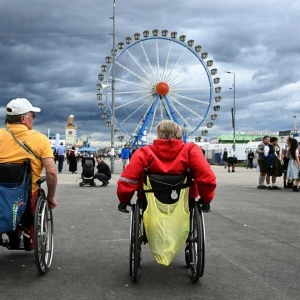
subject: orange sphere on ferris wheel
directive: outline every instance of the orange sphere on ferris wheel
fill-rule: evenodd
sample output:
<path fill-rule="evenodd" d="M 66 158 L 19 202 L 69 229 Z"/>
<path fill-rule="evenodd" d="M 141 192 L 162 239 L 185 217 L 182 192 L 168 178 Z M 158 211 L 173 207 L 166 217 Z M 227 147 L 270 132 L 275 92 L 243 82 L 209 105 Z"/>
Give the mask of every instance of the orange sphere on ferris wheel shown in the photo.
<path fill-rule="evenodd" d="M 159 96 L 164 96 L 168 94 L 169 90 L 169 87 L 167 83 L 163 82 L 159 82 L 156 86 L 156 90 L 157 94 L 161 95 Z"/>

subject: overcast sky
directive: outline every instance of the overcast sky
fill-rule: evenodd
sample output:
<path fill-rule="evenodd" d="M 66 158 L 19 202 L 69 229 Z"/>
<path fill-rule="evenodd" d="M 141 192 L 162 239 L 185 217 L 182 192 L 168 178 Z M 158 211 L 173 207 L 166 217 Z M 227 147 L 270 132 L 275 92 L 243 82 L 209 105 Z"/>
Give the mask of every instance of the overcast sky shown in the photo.
<path fill-rule="evenodd" d="M 275 131 L 293 129 L 293 115 L 299 117 L 300 103 L 300 48 L 299 31 L 300 1 L 294 0 L 229 0 L 225 1 L 173 0 L 158 1 L 124 0 L 116 0 L 116 43 L 124 41 L 127 36 L 133 37 L 134 33 L 149 30 L 152 36 L 152 29 L 164 30 L 175 31 L 202 46 L 202 52 L 208 52 L 208 59 L 212 59 L 221 81 L 222 92 L 218 95 L 222 96 L 221 107 L 213 127 L 209 132 L 208 138 L 216 137 L 223 133 L 232 133 L 231 110 L 233 103 L 233 90 L 229 88 L 233 83 L 233 76 L 224 72 L 229 71 L 236 73 L 236 131 Z M 33 105 L 41 107 L 42 111 L 35 120 L 35 129 L 47 134 L 47 128 L 51 128 L 51 134 L 59 133 L 64 137 L 64 126 L 69 115 L 73 113 L 75 123 L 78 127 L 78 137 L 85 139 L 90 136 L 94 146 L 100 146 L 104 140 L 110 140 L 110 133 L 100 116 L 101 112 L 98 108 L 97 92 L 98 74 L 112 48 L 112 0 L 0 0 L 0 118 L 5 119 L 5 105 L 13 98 L 24 97 L 30 100 Z M 186 59 L 180 61 L 176 67 L 192 85 L 194 70 L 199 67 L 196 62 L 194 66 Z M 203 124 L 194 134 L 198 136 L 210 120 L 211 110 Z M 115 87 L 126 91 L 125 82 Z M 165 47 L 161 47 L 160 54 L 167 56 Z M 129 123 L 124 122 L 123 127 L 130 131 Z M 121 77 L 126 80 L 124 73 L 120 72 L 116 75 Z M 126 101 L 130 98 L 134 99 L 135 95 L 130 93 Z M 127 90 L 132 91 L 132 84 L 128 84 Z M 116 136 L 123 134 L 119 128 Z M 131 63 L 132 71 L 137 72 L 134 68 Z M 135 108 L 127 106 L 129 111 Z M 137 123 L 141 116 L 137 114 Z M 148 48 L 155 48 L 155 43 Z M 217 104 L 212 101 L 211 107 Z"/>

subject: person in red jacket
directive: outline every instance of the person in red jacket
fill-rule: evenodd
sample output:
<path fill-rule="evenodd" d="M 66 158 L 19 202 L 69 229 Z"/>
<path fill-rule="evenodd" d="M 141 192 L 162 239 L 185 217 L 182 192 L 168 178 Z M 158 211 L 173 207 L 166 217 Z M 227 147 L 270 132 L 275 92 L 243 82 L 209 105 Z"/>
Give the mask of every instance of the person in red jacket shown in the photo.
<path fill-rule="evenodd" d="M 200 196 L 204 210 L 210 211 L 210 203 L 213 199 L 216 186 L 216 177 L 205 157 L 200 147 L 195 144 L 189 142 L 185 143 L 182 140 L 182 132 L 180 126 L 173 121 L 169 120 L 163 120 L 157 126 L 157 138 L 152 145 L 139 148 L 132 157 L 129 165 L 127 165 L 118 181 L 117 193 L 119 201 L 118 210 L 122 212 L 128 212 L 127 207 L 131 200 L 135 192 L 141 190 L 143 186 L 144 169 L 147 168 L 149 173 L 172 174 L 185 174 L 186 169 L 190 169 L 192 177 L 194 181 L 190 188 L 190 199 L 195 199 Z"/>

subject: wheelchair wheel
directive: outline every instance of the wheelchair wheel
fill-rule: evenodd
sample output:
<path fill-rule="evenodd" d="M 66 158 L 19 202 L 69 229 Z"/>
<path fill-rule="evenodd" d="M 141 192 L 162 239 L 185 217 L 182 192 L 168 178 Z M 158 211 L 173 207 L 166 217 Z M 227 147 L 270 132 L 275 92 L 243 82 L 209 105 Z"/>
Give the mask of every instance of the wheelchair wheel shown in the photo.
<path fill-rule="evenodd" d="M 129 257 L 130 255 L 129 262 L 129 269 L 130 277 L 131 275 L 133 281 L 137 281 L 138 275 L 138 268 L 140 267 L 141 251 L 141 239 L 142 235 L 141 230 L 141 226 L 140 207 L 138 203 L 132 205 L 131 210 L 131 216 L 130 237 L 130 250 Z"/>
<path fill-rule="evenodd" d="M 190 225 L 189 249 L 189 257 L 188 261 L 191 269 L 192 281 L 196 283 L 199 279 L 199 278 L 203 276 L 204 272 L 205 262 L 205 227 L 202 209 L 196 202 L 191 212 Z"/>
<path fill-rule="evenodd" d="M 38 270 L 40 274 L 44 274 L 50 267 L 52 262 L 53 254 L 53 219 L 52 210 L 49 208 L 47 200 L 44 196 L 40 196 L 37 201 L 35 214 L 34 219 L 34 244 L 35 262 Z"/>

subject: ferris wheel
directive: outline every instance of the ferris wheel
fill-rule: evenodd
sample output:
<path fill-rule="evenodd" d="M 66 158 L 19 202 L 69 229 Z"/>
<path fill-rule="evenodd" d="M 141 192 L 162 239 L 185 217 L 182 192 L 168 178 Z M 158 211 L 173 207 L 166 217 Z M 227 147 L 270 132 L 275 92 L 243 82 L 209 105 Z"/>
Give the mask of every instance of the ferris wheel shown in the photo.
<path fill-rule="evenodd" d="M 220 78 L 216 77 L 217 69 L 213 67 L 213 60 L 209 59 L 207 52 L 201 52 L 201 45 L 194 46 L 194 40 L 186 40 L 186 35 L 181 35 L 177 39 L 177 32 L 172 32 L 168 37 L 168 30 L 162 30 L 161 36 L 156 28 L 150 37 L 150 33 L 147 29 L 141 34 L 135 33 L 134 38 L 126 37 L 125 42 L 118 43 L 118 49 L 111 49 L 111 55 L 115 55 L 114 108 L 115 124 L 124 132 L 129 135 L 133 144 L 151 143 L 156 137 L 156 125 L 160 120 L 171 119 L 182 127 L 184 138 L 199 134 L 198 141 L 208 133 L 207 129 L 213 127 L 213 122 L 217 117 L 216 111 L 221 108 L 218 104 L 221 100 L 220 91 L 221 93 Z M 101 66 L 101 72 L 98 76 L 100 83 L 96 85 L 99 91 L 97 96 L 99 108 L 104 110 L 101 115 L 103 119 L 112 115 L 112 91 L 110 82 L 112 81 L 112 56 L 106 56 L 106 64 Z M 111 119 L 107 119 L 106 126 L 111 125 Z M 209 117 L 209 121 L 205 121 L 211 110 L 213 112 Z M 212 105 L 215 101 L 216 105 Z"/>

